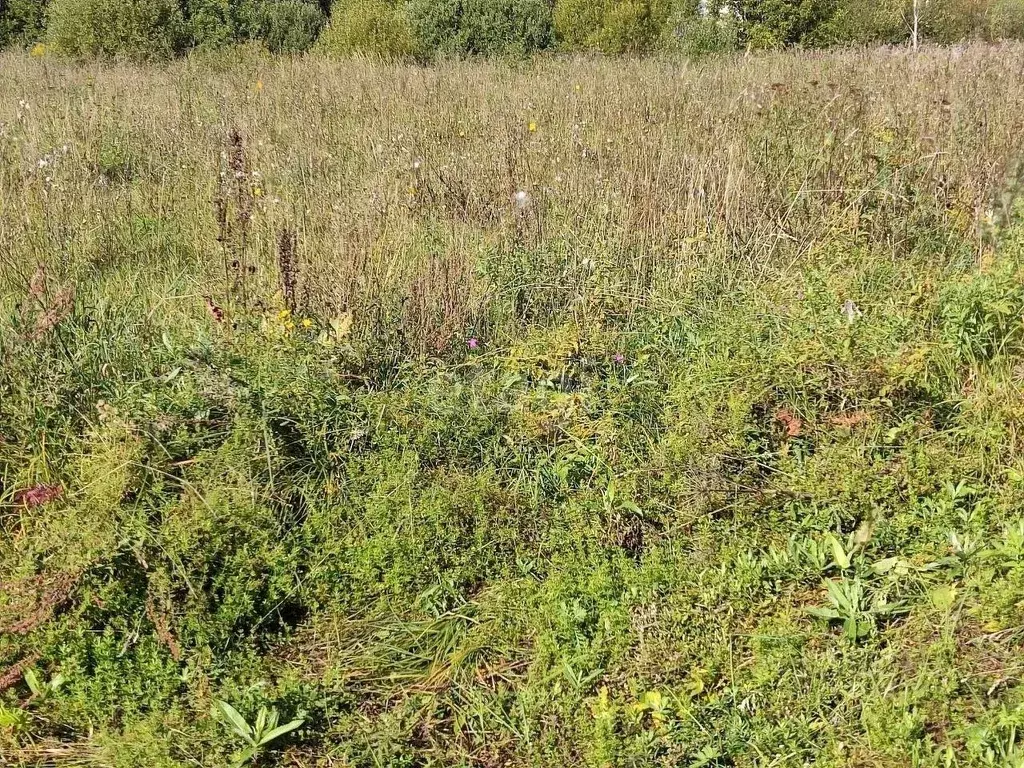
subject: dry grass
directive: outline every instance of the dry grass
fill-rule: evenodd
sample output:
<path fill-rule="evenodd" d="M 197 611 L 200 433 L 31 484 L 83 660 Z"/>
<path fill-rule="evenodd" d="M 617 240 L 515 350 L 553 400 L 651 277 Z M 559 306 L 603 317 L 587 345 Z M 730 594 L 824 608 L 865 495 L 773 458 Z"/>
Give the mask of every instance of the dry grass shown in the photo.
<path fill-rule="evenodd" d="M 36 264 L 43 261 L 62 277 L 104 267 L 136 234 L 125 227 L 151 227 L 147 248 L 172 257 L 146 267 L 186 266 L 201 293 L 226 294 L 231 286 L 221 267 L 225 246 L 210 201 L 221 199 L 217 171 L 244 175 L 233 200 L 246 233 L 230 246 L 230 258 L 263 293 L 276 286 L 279 232 L 297 230 L 298 294 L 311 311 L 332 314 L 351 309 L 362 336 L 396 326 L 408 345 L 433 353 L 489 319 L 536 319 L 602 302 L 627 310 L 694 285 L 708 269 L 765 280 L 780 278 L 788 264 L 812 258 L 824 243 L 865 242 L 898 256 L 918 247 L 934 248 L 959 235 L 982 246 L 985 222 L 997 217 L 1024 140 L 1024 46 L 931 50 L 918 56 L 902 51 L 763 56 L 701 66 L 665 61 L 545 60 L 515 68 L 491 63 L 452 64 L 432 69 L 353 62 L 251 58 L 228 65 L 197 58 L 159 70 L 119 66 L 76 67 L 5 53 L 0 84 L 0 256 L 4 281 L 22 290 Z M 243 169 L 228 136 L 237 129 L 245 144 Z M 532 251 L 528 267 L 517 254 Z"/>

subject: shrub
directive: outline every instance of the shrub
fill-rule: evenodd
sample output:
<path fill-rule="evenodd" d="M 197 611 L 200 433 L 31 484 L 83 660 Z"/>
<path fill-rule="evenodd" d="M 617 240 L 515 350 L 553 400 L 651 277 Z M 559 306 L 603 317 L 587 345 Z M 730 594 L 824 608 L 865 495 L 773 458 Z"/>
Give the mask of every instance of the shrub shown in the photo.
<path fill-rule="evenodd" d="M 947 44 L 979 36 L 984 32 L 986 11 L 988 3 L 981 0 L 932 0 L 925 8 L 921 18 L 921 32 L 924 39 L 936 42 Z"/>
<path fill-rule="evenodd" d="M 990 39 L 1024 39 L 1024 5 L 1018 0 L 994 0 L 989 10 L 989 17 L 987 34 Z"/>
<path fill-rule="evenodd" d="M 415 51 L 415 44 L 409 21 L 401 9 L 382 0 L 340 0 L 332 10 L 330 22 L 320 37 L 319 47 L 327 53 L 342 55 L 365 53 L 385 59 L 399 59 L 411 56 Z"/>
<path fill-rule="evenodd" d="M 110 56 L 121 55 L 136 59 L 165 59 L 180 51 L 185 43 L 185 23 L 177 0 L 54 0 L 49 9 L 48 39 L 55 52 L 71 56 Z"/>
<path fill-rule="evenodd" d="M 811 37 L 816 44 L 824 46 L 839 44 L 861 44 L 876 43 L 893 44 L 903 42 L 909 39 L 902 6 L 891 2 L 878 2 L 874 0 L 846 0 L 837 7 L 828 20 L 821 24 Z"/>
<path fill-rule="evenodd" d="M 669 28 L 667 45 L 691 58 L 702 58 L 722 54 L 734 50 L 738 47 L 739 31 L 737 20 L 732 16 L 702 17 L 688 15 L 674 18 Z"/>
<path fill-rule="evenodd" d="M 0 3 L 0 47 L 10 44 L 24 44 L 36 41 L 43 37 L 45 30 L 45 20 L 46 0 L 9 0 Z"/>
<path fill-rule="evenodd" d="M 186 11 L 189 37 L 194 44 L 205 46 L 220 46 L 247 38 L 249 31 L 245 22 L 246 6 L 238 0 L 186 0 Z"/>
<path fill-rule="evenodd" d="M 830 19 L 836 10 L 834 0 L 741 0 L 736 4 L 739 17 L 743 19 L 745 41 L 750 47 L 758 49 L 774 49 L 810 43 L 819 28 Z"/>
<path fill-rule="evenodd" d="M 671 3 L 667 0 L 565 0 L 556 0 L 554 11 L 554 25 L 557 36 L 564 47 L 571 50 L 598 51 L 611 54 L 622 53 L 641 53 L 653 49 L 662 37 L 671 12 Z"/>
<path fill-rule="evenodd" d="M 298 53 L 309 49 L 316 40 L 326 20 L 318 4 L 304 0 L 265 0 L 256 7 L 256 16 L 250 36 L 262 39 L 270 51 L 277 53 Z"/>
<path fill-rule="evenodd" d="M 546 0 L 411 0 L 408 7 L 409 19 L 418 44 L 427 52 L 446 54 L 521 55 L 548 47 L 553 39 L 551 10 Z"/>

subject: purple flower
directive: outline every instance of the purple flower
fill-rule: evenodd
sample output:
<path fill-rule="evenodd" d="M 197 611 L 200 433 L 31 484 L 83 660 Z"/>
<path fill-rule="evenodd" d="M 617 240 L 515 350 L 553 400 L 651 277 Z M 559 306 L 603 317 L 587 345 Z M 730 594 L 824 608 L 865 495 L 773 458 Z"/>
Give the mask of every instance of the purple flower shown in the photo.
<path fill-rule="evenodd" d="M 474 350 L 478 348 L 479 343 L 478 338 L 472 337 L 467 340 L 467 345 L 469 349 Z"/>
<path fill-rule="evenodd" d="M 616 353 L 613 358 L 613 361 L 617 364 L 625 364 L 625 358 L 622 353 Z"/>

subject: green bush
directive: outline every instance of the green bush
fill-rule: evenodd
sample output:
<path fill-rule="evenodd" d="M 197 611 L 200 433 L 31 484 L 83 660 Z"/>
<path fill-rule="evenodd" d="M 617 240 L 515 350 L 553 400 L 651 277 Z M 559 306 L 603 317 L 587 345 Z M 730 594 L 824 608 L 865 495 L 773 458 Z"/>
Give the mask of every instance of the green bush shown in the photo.
<path fill-rule="evenodd" d="M 24 44 L 33 42 L 41 39 L 45 32 L 45 22 L 46 0 L 8 0 L 0 3 L 0 47 L 10 44 Z"/>
<path fill-rule="evenodd" d="M 256 8 L 256 18 L 250 36 L 263 40 L 270 51 L 277 53 L 298 53 L 309 49 L 316 40 L 326 20 L 318 4 L 304 0 L 265 0 Z"/>
<path fill-rule="evenodd" d="M 554 11 L 554 25 L 557 36 L 563 47 L 572 50 L 597 51 L 610 54 L 625 53 L 640 53 L 652 50 L 662 37 L 673 8 L 669 0 L 556 0 Z"/>
<path fill-rule="evenodd" d="M 551 10 L 546 0 L 411 0 L 408 6 L 409 19 L 418 44 L 427 52 L 453 55 L 522 55 L 546 48 L 552 43 L 553 34 Z"/>
<path fill-rule="evenodd" d="M 980 37 L 983 33 L 985 26 L 985 18 L 989 3 L 983 3 L 978 0 L 931 0 L 922 14 L 920 24 L 923 39 L 944 44 L 948 44 L 967 39 Z"/>
<path fill-rule="evenodd" d="M 989 15 L 987 35 L 991 39 L 1024 39 L 1024 4 L 1017 0 L 994 0 L 989 9 Z"/>
<path fill-rule="evenodd" d="M 879 43 L 890 44 L 904 42 L 909 38 L 904 18 L 902 5 L 892 2 L 879 2 L 875 0 L 843 0 L 832 12 L 808 37 L 808 42 L 820 46 Z"/>
<path fill-rule="evenodd" d="M 187 0 L 185 4 L 189 36 L 193 44 L 214 47 L 228 44 L 247 38 L 252 15 L 252 1 L 243 2 L 239 0 Z"/>
<path fill-rule="evenodd" d="M 48 41 L 55 52 L 71 56 L 123 56 L 144 60 L 169 58 L 182 49 L 186 41 L 184 17 L 176 0 L 54 0 L 49 9 Z"/>
<path fill-rule="evenodd" d="M 317 46 L 326 53 L 341 55 L 356 53 L 368 54 L 389 60 L 407 58 L 415 53 L 415 43 L 409 21 L 401 9 L 382 0 L 340 0 L 332 9 L 330 22 L 321 35 Z"/>
<path fill-rule="evenodd" d="M 737 49 L 739 38 L 739 28 L 736 18 L 731 16 L 700 17 L 688 16 L 674 18 L 670 26 L 667 43 L 669 47 L 678 51 L 691 58 L 702 58 L 726 53 Z"/>
<path fill-rule="evenodd" d="M 795 45 L 813 44 L 813 40 L 818 31 L 836 12 L 836 0 L 739 0 L 736 10 L 743 21 L 743 42 L 755 49 L 777 49 Z"/>

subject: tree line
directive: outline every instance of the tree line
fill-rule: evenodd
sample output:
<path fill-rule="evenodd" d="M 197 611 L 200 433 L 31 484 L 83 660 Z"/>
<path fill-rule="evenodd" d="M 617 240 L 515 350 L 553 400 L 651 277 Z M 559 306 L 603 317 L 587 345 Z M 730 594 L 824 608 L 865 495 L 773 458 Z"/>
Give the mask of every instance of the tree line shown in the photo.
<path fill-rule="evenodd" d="M 792 47 L 817 48 L 854 44 L 893 44 L 950 43 L 971 39 L 1024 39 L 1024 0 L 0 0 L 0 46 L 20 45 L 72 56 L 123 56 L 139 59 L 164 59 L 195 49 L 250 42 L 260 44 L 274 52 L 297 53 L 312 49 L 339 54 L 366 54 L 391 59 L 423 60 L 445 56 L 522 56 L 546 50 L 639 54 L 673 49 L 696 57 L 737 50 L 768 50 Z"/>

